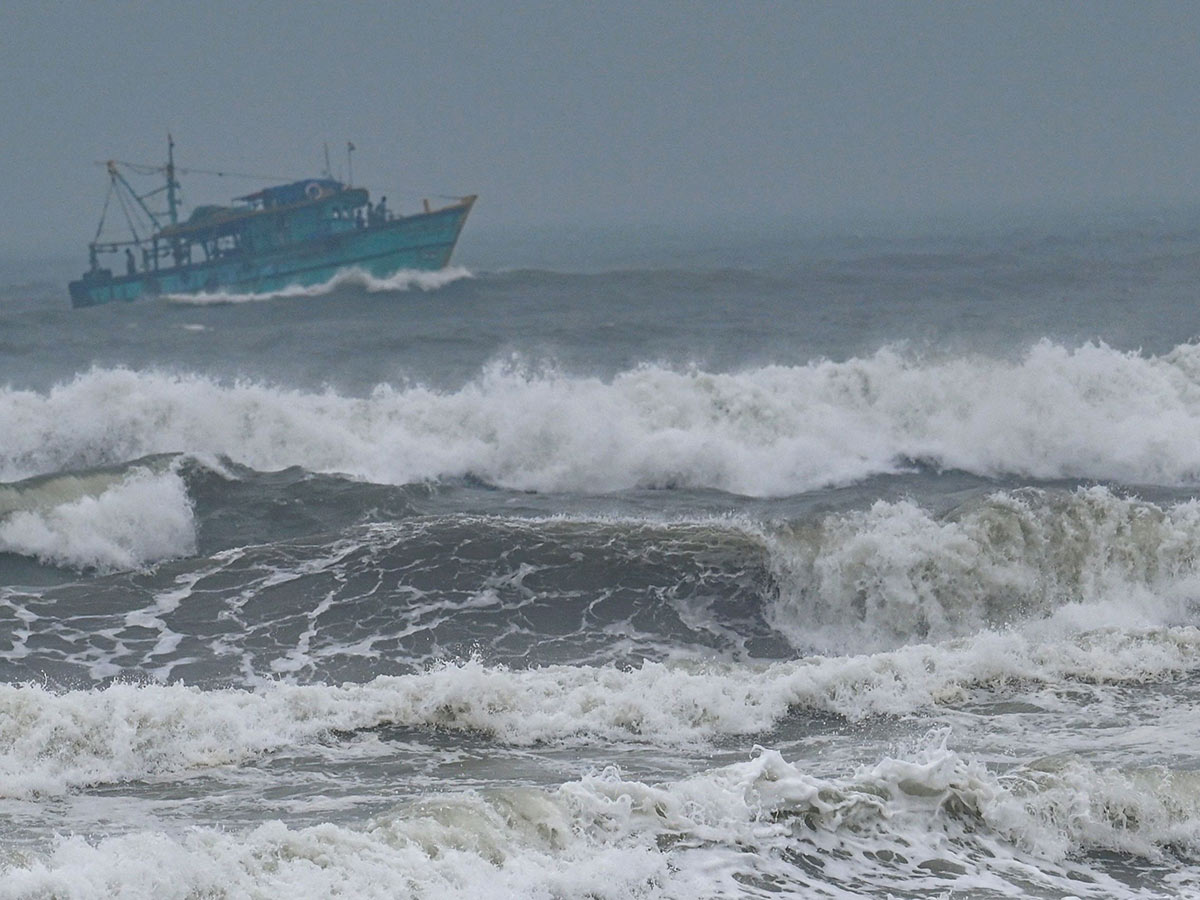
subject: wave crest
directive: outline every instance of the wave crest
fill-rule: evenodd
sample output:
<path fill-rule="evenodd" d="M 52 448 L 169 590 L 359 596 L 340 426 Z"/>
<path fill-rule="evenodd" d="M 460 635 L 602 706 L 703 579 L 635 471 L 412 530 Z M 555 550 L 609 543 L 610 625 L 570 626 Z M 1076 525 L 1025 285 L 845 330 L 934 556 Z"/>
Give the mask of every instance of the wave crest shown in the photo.
<path fill-rule="evenodd" d="M 196 528 L 192 504 L 183 478 L 175 471 L 158 472 L 138 466 L 119 477 L 101 475 L 57 478 L 38 490 L 24 492 L 27 506 L 0 517 L 0 551 L 34 557 L 46 564 L 107 572 L 134 569 L 165 560 L 194 554 L 196 547 Z M 73 489 L 79 496 L 70 497 Z"/>
<path fill-rule="evenodd" d="M 1043 341 L 1015 362 L 970 355 L 937 361 L 885 348 L 868 358 L 717 373 L 642 366 L 605 380 L 508 365 L 489 365 L 476 380 L 454 391 L 380 385 L 366 398 L 288 390 L 247 382 L 226 384 L 202 376 L 96 369 L 45 392 L 0 390 L 0 429 L 8 438 L 0 452 L 0 477 L 13 479 L 37 473 L 111 463 L 157 452 L 220 454 L 264 471 L 296 466 L 394 484 L 465 475 L 520 490 L 603 492 L 642 487 L 712 488 L 755 497 L 787 495 L 912 468 L 913 460 L 987 476 L 1014 474 L 1035 478 L 1090 478 L 1137 484 L 1191 485 L 1200 477 L 1200 345 L 1184 345 L 1161 357 L 1145 357 L 1094 344 L 1070 349 Z"/>
<path fill-rule="evenodd" d="M 726 736 L 769 733 L 795 708 L 830 713 L 855 721 L 878 715 L 897 716 L 962 700 L 973 691 L 1016 687 L 1140 683 L 1195 670 L 1200 663 L 1200 628 L 1178 627 L 1131 633 L 1100 631 L 1042 645 L 1015 633 L 986 633 L 956 644 L 911 646 L 871 656 L 821 657 L 754 668 L 727 664 L 700 668 L 646 662 L 638 668 L 551 666 L 527 670 L 485 666 L 475 661 L 443 664 L 421 674 L 379 677 L 368 683 L 337 686 L 269 683 L 257 690 L 204 690 L 183 685 L 112 685 L 103 689 L 56 692 L 34 685 L 0 686 L 0 798 L 60 793 L 77 787 L 182 772 L 214 765 L 236 765 L 285 747 L 308 744 L 331 734 L 387 726 L 430 728 L 486 734 L 513 746 L 568 740 L 641 743 L 660 746 L 699 744 Z"/>
<path fill-rule="evenodd" d="M 1200 500 L 1164 507 L 1095 487 L 1068 492 L 1035 490 L 997 492 L 946 517 L 935 516 L 912 501 L 878 501 L 867 510 L 828 516 L 819 523 L 780 528 L 765 537 L 779 590 L 770 621 L 797 647 L 879 649 L 917 641 L 940 641 L 992 628 L 1015 627 L 1063 636 L 1097 628 L 1148 628 L 1193 621 L 1200 579 Z"/>

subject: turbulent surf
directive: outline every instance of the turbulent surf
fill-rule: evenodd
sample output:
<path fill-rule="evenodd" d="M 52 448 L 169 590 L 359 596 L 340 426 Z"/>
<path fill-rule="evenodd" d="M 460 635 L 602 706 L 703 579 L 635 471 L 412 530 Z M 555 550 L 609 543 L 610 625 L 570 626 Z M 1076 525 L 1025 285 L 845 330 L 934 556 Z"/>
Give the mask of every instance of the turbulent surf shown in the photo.
<path fill-rule="evenodd" d="M 1083 231 L 1049 227 L 944 238 L 893 235 L 677 255 L 665 242 L 653 266 L 582 272 L 481 266 L 381 280 L 360 274 L 273 295 L 210 294 L 74 310 L 53 306 L 59 283 L 18 263 L 1 270 L 0 386 L 0 898 L 97 897 L 1176 897 L 1200 894 L 1200 343 L 1176 289 L 1200 252 L 1195 224 L 1161 218 Z"/>

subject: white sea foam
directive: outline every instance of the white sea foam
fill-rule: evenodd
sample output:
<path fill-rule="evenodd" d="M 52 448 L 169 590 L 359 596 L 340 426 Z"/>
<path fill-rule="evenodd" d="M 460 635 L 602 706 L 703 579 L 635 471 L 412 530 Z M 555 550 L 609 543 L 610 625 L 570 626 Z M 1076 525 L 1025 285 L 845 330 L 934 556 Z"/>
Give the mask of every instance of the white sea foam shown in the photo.
<path fill-rule="evenodd" d="M 411 830 L 428 834 L 393 834 L 384 824 L 361 831 L 331 824 L 293 830 L 276 821 L 242 835 L 211 829 L 197 829 L 182 839 L 149 831 L 105 839 L 94 847 L 81 837 L 63 839 L 48 859 L 0 867 L 0 899 L 17 900 L 50 897 L 66 900 L 103 900 L 115 896 L 136 900 L 189 900 L 196 897 L 299 898 L 349 897 L 378 900 L 402 897 L 453 900 L 464 897 L 545 900 L 563 897 L 589 897 L 597 900 L 665 896 L 653 886 L 666 872 L 666 859 L 649 847 L 607 848 L 577 840 L 570 851 L 520 841 L 511 829 L 524 823 L 503 821 L 500 811 L 479 803 L 471 822 L 443 824 L 436 815 L 414 822 Z M 438 837 L 448 841 L 443 847 L 431 846 Z"/>
<path fill-rule="evenodd" d="M 0 551 L 31 556 L 53 565 L 109 571 L 138 568 L 167 559 L 194 554 L 197 535 L 192 506 L 183 478 L 174 470 L 137 466 L 123 473 L 98 473 L 82 476 L 64 476 L 42 479 L 33 485 L 0 487 Z"/>
<path fill-rule="evenodd" d="M 10 480 L 35 474 L 116 462 L 156 452 L 216 453 L 263 470 L 298 465 L 317 471 L 346 473 L 385 484 L 471 474 L 498 485 L 519 489 L 605 491 L 641 486 L 711 487 L 750 495 L 783 495 L 902 469 L 915 459 L 987 475 L 1015 473 L 1038 478 L 1080 477 L 1172 485 L 1194 483 L 1200 475 L 1200 345 L 1183 345 L 1162 357 L 1145 357 L 1094 344 L 1071 349 L 1044 341 L 1015 362 L 974 356 L 935 360 L 885 349 L 868 358 L 717 374 L 644 366 L 605 380 L 495 365 L 456 392 L 381 385 L 365 398 L 285 390 L 252 383 L 224 384 L 204 377 L 96 369 L 45 392 L 0 390 L 0 476 Z"/>
<path fill-rule="evenodd" d="M 977 690 L 1036 690 L 1081 681 L 1090 684 L 1140 683 L 1195 670 L 1200 664 L 1200 628 L 1179 627 L 1132 633 L 1111 630 L 1086 633 L 1069 640 L 1040 643 L 1016 633 L 986 633 L 947 645 L 917 645 L 871 656 L 825 657 L 753 667 L 724 664 L 701 668 L 645 662 L 640 668 L 550 666 L 525 671 L 485 666 L 477 662 L 446 664 L 415 675 L 381 677 L 362 685 L 292 685 L 270 682 L 254 690 L 206 690 L 182 685 L 113 685 L 103 689 L 56 692 L 34 685 L 0 685 L 0 796 L 17 797 L 66 791 L 79 786 L 150 777 L 218 765 L 235 765 L 283 748 L 309 743 L 331 733 L 392 725 L 483 733 L 514 746 L 561 740 L 633 741 L 662 746 L 685 745 L 737 734 L 761 734 L 775 727 L 794 709 L 816 710 L 858 719 L 878 714 L 901 715 L 962 700 Z"/>
<path fill-rule="evenodd" d="M 79 836 L 60 838 L 50 855 L 0 862 L 0 898 L 62 897 L 333 896 L 684 898 L 744 896 L 751 885 L 768 892 L 845 898 L 885 889 L 923 895 L 960 890 L 1002 896 L 1037 894 L 1104 898 L 1147 895 L 1067 855 L 1098 850 L 1131 854 L 1153 863 L 1170 858 L 1164 848 L 1194 853 L 1200 846 L 1200 792 L 1193 780 L 1092 768 L 1077 762 L 1055 770 L 1021 768 L 1000 777 L 947 749 L 944 734 L 922 749 L 835 777 L 819 777 L 768 749 L 749 760 L 671 783 L 649 784 L 626 778 L 615 767 L 549 791 L 529 788 L 435 796 L 401 807 L 358 828 L 327 824 L 296 830 L 274 821 L 240 834 L 205 828 L 176 837 L 144 830 L 91 843 Z M 1176 862 L 1160 889 L 1197 884 L 1197 868 Z"/>
<path fill-rule="evenodd" d="M 166 295 L 165 299 L 177 304 L 190 305 L 230 304 L 290 298 L 322 296 L 344 286 L 356 286 L 373 293 L 385 291 L 402 291 L 416 288 L 424 291 L 435 290 L 454 281 L 471 277 L 470 271 L 462 267 L 450 267 L 436 271 L 402 270 L 383 278 L 376 277 L 361 269 L 347 269 L 339 271 L 327 281 L 320 284 L 307 286 L 291 286 L 275 291 L 259 293 L 238 293 L 223 291 L 202 292 L 182 295 Z"/>
<path fill-rule="evenodd" d="M 915 641 L 940 640 L 1009 625 L 1043 635 L 1063 636 L 1094 628 L 1142 629 L 1195 621 L 1200 590 L 1200 502 L 1194 500 L 1164 507 L 1096 487 L 1068 492 L 1030 490 L 999 492 L 963 508 L 950 517 L 936 517 L 912 501 L 876 502 L 869 510 L 827 516 L 822 522 L 781 528 L 765 536 L 780 593 L 772 611 L 772 623 L 798 647 L 877 649 Z"/>

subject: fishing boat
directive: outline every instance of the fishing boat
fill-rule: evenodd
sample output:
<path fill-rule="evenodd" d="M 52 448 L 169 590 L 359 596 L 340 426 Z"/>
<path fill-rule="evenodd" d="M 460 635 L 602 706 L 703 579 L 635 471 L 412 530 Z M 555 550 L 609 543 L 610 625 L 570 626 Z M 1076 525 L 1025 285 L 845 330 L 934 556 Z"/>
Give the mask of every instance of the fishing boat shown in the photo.
<path fill-rule="evenodd" d="M 89 245 L 89 269 L 68 287 L 74 308 L 156 296 L 222 292 L 253 294 L 327 282 L 340 270 L 355 269 L 383 278 L 402 270 L 436 270 L 446 267 L 476 196 L 468 195 L 435 209 L 425 200 L 420 211 L 402 216 L 387 208 L 385 196 L 373 205 L 368 190 L 334 180 L 327 171 L 323 176 L 270 186 L 237 198 L 231 206 L 200 205 L 182 220 L 173 141 L 169 136 L 166 166 L 144 167 L 110 161 L 105 165 L 111 182 L 96 236 Z M 100 241 L 113 196 L 124 213 L 130 232 L 129 239 Z M 164 184 L 139 195 L 121 171 L 126 166 L 138 172 L 166 174 Z M 165 193 L 166 211 L 153 212 L 146 200 Z"/>

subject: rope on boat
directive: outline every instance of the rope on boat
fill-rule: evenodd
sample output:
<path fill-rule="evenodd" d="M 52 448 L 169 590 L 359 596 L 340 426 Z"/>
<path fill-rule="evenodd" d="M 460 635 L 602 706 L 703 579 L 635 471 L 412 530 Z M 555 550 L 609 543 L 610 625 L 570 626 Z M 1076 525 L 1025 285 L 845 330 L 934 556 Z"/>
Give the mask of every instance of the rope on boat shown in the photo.
<path fill-rule="evenodd" d="M 110 180 L 98 226 L 92 242 L 96 243 L 99 239 L 105 223 L 106 216 L 110 201 L 115 189 L 115 181 L 111 179 Z"/>
<path fill-rule="evenodd" d="M 131 232 L 136 242 L 140 244 L 141 240 L 137 231 L 126 200 L 123 195 L 118 192 L 118 201 L 124 213 Z"/>

